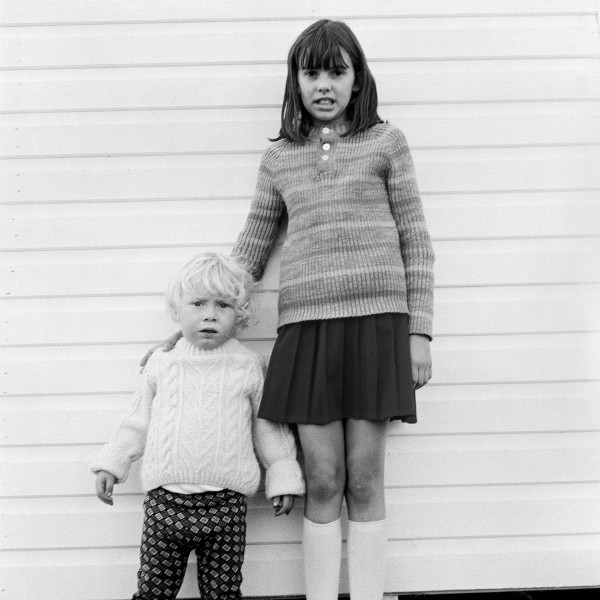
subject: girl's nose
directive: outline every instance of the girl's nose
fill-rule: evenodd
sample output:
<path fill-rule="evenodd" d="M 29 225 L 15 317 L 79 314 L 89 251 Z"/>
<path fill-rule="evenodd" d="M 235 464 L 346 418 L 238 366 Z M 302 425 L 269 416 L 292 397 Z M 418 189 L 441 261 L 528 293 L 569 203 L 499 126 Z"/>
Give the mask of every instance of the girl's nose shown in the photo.
<path fill-rule="evenodd" d="M 331 89 L 331 86 L 329 81 L 327 77 L 326 76 L 322 76 L 318 79 L 317 83 L 317 87 L 318 91 L 327 91 Z"/>

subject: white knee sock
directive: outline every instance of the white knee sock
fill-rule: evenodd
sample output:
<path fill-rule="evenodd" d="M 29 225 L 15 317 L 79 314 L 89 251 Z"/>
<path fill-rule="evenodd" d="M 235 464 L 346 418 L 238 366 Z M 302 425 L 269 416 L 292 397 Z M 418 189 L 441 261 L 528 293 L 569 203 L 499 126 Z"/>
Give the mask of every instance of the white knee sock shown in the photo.
<path fill-rule="evenodd" d="M 338 600 L 342 541 L 341 532 L 341 519 L 325 524 L 317 524 L 304 517 L 303 536 L 303 548 L 306 594 L 306 600 Z"/>
<path fill-rule="evenodd" d="M 350 590 L 350 596 L 352 600 L 381 600 L 383 596 L 386 567 L 386 547 L 387 543 L 386 524 L 385 520 L 380 521 L 364 522 L 349 521 L 348 540 L 348 563 Z"/>

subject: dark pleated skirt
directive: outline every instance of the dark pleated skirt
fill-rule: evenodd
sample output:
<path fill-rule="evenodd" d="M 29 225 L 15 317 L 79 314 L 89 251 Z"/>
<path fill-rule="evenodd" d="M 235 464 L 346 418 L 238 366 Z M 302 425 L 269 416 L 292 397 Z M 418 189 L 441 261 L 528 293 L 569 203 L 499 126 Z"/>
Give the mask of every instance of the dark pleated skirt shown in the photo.
<path fill-rule="evenodd" d="M 346 418 L 370 420 L 400 420 L 410 423 L 416 423 L 416 408 L 409 348 L 408 315 L 399 313 L 382 314 L 329 320 L 300 322 L 282 326 L 279 330 L 267 372 L 263 396 L 258 416 L 271 421 L 306 424 L 323 424 Z"/>

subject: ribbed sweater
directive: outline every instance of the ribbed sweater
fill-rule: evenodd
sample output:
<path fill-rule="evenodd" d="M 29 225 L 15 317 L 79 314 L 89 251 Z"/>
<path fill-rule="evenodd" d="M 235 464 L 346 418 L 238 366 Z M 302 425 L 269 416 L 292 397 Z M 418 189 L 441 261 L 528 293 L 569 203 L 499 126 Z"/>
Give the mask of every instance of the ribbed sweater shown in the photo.
<path fill-rule="evenodd" d="M 394 312 L 409 313 L 409 332 L 432 336 L 434 254 L 424 217 L 411 154 L 404 135 L 390 123 L 381 123 L 351 137 L 340 137 L 340 132 L 329 128 L 315 129 L 304 145 L 281 139 L 269 146 L 262 157 L 254 197 L 246 223 L 232 254 L 242 256 L 255 279 L 261 278 L 273 244 L 286 213 L 288 218 L 287 236 L 281 254 L 279 309 L 279 326 L 295 322 Z"/>
<path fill-rule="evenodd" d="M 132 463 L 143 455 L 141 472 L 142 484 L 146 491 L 168 484 L 202 484 L 231 489 L 245 495 L 255 494 L 260 480 L 260 470 L 255 451 L 266 468 L 265 494 L 270 498 L 284 494 L 303 495 L 305 487 L 301 470 L 296 460 L 296 449 L 293 436 L 286 425 L 257 418 L 263 383 L 263 372 L 261 358 L 233 338 L 214 350 L 200 350 L 182 338 L 171 352 L 155 351 L 148 361 L 131 407 L 121 420 L 113 435 L 90 467 L 93 472 L 104 470 L 113 474 L 120 483 L 127 479 Z"/>

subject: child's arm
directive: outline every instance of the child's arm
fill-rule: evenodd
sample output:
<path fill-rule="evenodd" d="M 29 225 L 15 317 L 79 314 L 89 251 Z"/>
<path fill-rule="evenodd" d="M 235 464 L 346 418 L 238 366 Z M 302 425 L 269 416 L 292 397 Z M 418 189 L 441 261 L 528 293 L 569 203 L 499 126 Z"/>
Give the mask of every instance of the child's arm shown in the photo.
<path fill-rule="evenodd" d="M 281 197 L 274 184 L 272 173 L 269 163 L 274 158 L 272 146 L 264 154 L 259 169 L 255 192 L 246 223 L 232 251 L 232 256 L 239 256 L 244 260 L 246 267 L 256 281 L 261 279 L 273 244 L 275 240 L 285 213 L 285 206 Z"/>
<path fill-rule="evenodd" d="M 145 445 L 147 432 L 150 420 L 151 408 L 156 388 L 155 374 L 157 369 L 157 360 L 152 357 L 148 363 L 147 369 L 143 373 L 141 381 L 136 390 L 133 403 L 127 413 L 123 416 L 110 440 L 101 450 L 99 454 L 90 466 L 91 472 L 98 473 L 104 471 L 112 475 L 115 479 L 115 483 L 122 483 L 127 479 L 132 463 L 142 456 Z"/>
<path fill-rule="evenodd" d="M 295 495 L 283 495 L 281 496 L 277 496 L 272 499 L 276 517 L 285 514 L 289 514 L 293 508 L 295 500 Z"/>
<path fill-rule="evenodd" d="M 254 443 L 258 457 L 266 469 L 265 494 L 273 503 L 276 508 L 276 515 L 287 513 L 293 508 L 293 496 L 302 496 L 305 492 L 304 480 L 300 466 L 296 458 L 296 446 L 294 437 L 287 424 L 268 421 L 257 417 L 260 401 L 262 395 L 263 377 L 262 369 L 258 356 L 253 374 L 254 380 L 254 387 L 251 397 L 253 413 L 253 435 Z"/>
<path fill-rule="evenodd" d="M 107 471 L 101 470 L 96 473 L 96 492 L 99 499 L 103 502 L 109 505 L 113 505 L 112 492 L 116 481 L 116 477 Z"/>

